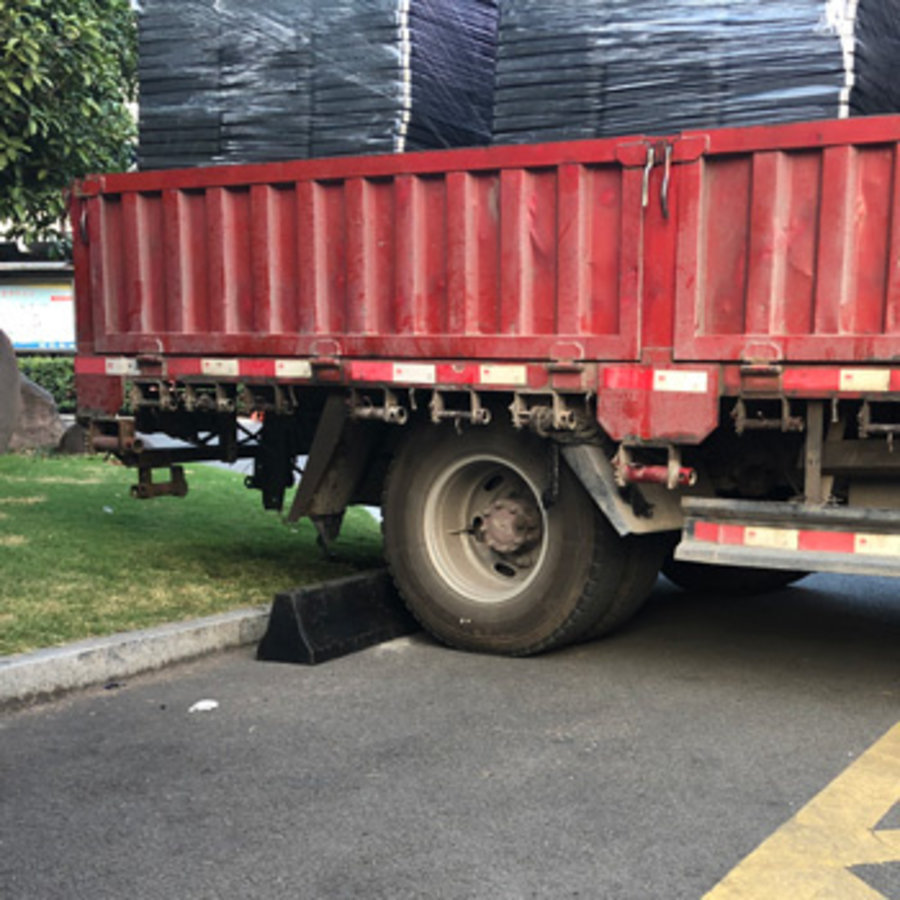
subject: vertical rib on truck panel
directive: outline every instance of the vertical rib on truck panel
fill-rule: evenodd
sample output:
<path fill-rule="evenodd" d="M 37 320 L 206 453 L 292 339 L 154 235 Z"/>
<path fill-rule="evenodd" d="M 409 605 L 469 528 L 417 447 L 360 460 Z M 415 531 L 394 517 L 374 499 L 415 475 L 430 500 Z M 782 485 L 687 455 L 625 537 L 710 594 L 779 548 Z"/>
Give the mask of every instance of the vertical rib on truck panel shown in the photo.
<path fill-rule="evenodd" d="M 636 354 L 642 235 L 639 169 L 625 170 L 616 158 L 616 141 L 580 144 L 283 164 L 102 177 L 80 186 L 89 243 L 80 249 L 89 259 L 94 351 L 137 353 L 427 357 L 632 359 Z"/>
<path fill-rule="evenodd" d="M 677 358 L 719 360 L 887 360 L 900 355 L 900 220 L 900 179 L 898 175 L 898 119 L 893 118 L 710 132 L 705 152 L 695 164 L 680 171 L 675 351 Z"/>

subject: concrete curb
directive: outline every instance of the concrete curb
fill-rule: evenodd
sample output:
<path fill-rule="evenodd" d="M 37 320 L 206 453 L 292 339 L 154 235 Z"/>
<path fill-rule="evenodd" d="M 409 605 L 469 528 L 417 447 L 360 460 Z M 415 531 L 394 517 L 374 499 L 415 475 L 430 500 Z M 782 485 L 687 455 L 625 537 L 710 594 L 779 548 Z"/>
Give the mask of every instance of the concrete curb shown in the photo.
<path fill-rule="evenodd" d="M 117 680 L 224 649 L 259 642 L 265 632 L 269 617 L 270 605 L 233 611 L 205 618 L 83 641 L 56 648 L 50 648 L 0 659 L 0 707 L 27 702 L 62 692 Z"/>

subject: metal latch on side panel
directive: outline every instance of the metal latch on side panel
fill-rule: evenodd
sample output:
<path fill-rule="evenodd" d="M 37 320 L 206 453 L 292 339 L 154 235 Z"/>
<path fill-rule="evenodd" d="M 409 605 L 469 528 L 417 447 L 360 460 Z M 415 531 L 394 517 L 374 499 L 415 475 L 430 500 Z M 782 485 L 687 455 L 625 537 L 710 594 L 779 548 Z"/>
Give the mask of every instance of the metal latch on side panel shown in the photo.
<path fill-rule="evenodd" d="M 739 371 L 740 379 L 740 390 L 742 394 L 764 394 L 781 395 L 783 367 L 777 364 L 769 363 L 746 363 L 741 366 Z"/>
<path fill-rule="evenodd" d="M 659 197 L 661 211 L 664 219 L 669 219 L 669 190 L 671 179 L 671 169 L 674 153 L 674 144 L 667 140 L 651 141 L 643 141 L 624 144 L 617 146 L 617 158 L 623 166 L 633 168 L 640 167 L 643 171 L 642 177 L 641 204 L 642 209 L 647 209 L 650 204 L 650 182 L 653 169 L 658 165 L 663 167 Z"/>

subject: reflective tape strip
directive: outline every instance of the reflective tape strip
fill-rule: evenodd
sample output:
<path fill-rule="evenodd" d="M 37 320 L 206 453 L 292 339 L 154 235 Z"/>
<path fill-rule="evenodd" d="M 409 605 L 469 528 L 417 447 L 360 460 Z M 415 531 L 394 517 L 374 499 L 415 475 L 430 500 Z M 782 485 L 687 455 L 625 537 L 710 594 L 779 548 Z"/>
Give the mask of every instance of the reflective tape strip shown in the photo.
<path fill-rule="evenodd" d="M 266 378 L 275 376 L 275 362 L 270 359 L 251 359 L 243 358 L 239 360 L 239 375 L 243 378 Z"/>
<path fill-rule="evenodd" d="M 653 390 L 664 392 L 707 393 L 709 381 L 708 372 L 701 370 L 691 370 L 675 369 L 663 370 L 653 371 Z"/>
<path fill-rule="evenodd" d="M 858 554 L 881 556 L 897 556 L 900 552 L 900 535 L 855 534 L 854 552 Z"/>
<path fill-rule="evenodd" d="M 750 547 L 786 550 L 797 550 L 799 545 L 799 531 L 795 529 L 784 529 L 764 527 L 753 527 L 747 526 L 744 530 L 744 545 Z"/>
<path fill-rule="evenodd" d="M 395 362 L 356 361 L 349 364 L 349 376 L 352 381 L 367 381 L 412 384 L 452 384 L 502 386 L 523 386 L 528 384 L 528 373 L 526 365 L 447 363 L 442 364 Z"/>
<path fill-rule="evenodd" d="M 105 375 L 116 376 L 138 375 L 139 371 L 136 359 L 120 358 L 106 358 L 105 363 Z"/>
<path fill-rule="evenodd" d="M 437 383 L 444 384 L 472 385 L 478 383 L 479 375 L 479 367 L 471 364 L 457 363 L 449 363 L 447 364 L 438 364 L 436 373 Z"/>
<path fill-rule="evenodd" d="M 436 380 L 436 367 L 432 364 L 394 363 L 392 371 L 392 381 L 404 383 L 415 383 L 434 384 Z"/>
<path fill-rule="evenodd" d="M 869 556 L 894 557 L 900 555 L 900 534 L 880 534 L 839 531 L 819 531 L 725 524 L 697 521 L 693 528 L 693 539 L 706 543 L 778 550 L 864 555 Z"/>
<path fill-rule="evenodd" d="M 808 392 L 880 393 L 900 391 L 900 370 L 880 368 L 788 368 L 782 373 L 781 384 L 785 390 L 797 393 Z"/>
<path fill-rule="evenodd" d="M 502 385 L 523 386 L 527 384 L 527 369 L 525 365 L 480 365 L 478 382 L 487 385 Z"/>
<path fill-rule="evenodd" d="M 312 368 L 311 363 L 307 360 L 275 360 L 274 374 L 278 377 L 289 378 L 312 378 Z"/>
<path fill-rule="evenodd" d="M 518 387 L 528 385 L 529 368 L 526 364 L 453 362 L 436 363 L 390 361 L 346 361 L 350 380 L 410 384 L 446 384 Z M 815 393 L 900 393 L 900 369 L 817 367 L 813 368 L 786 368 L 781 375 L 781 387 L 792 394 Z M 241 358 L 237 359 L 177 357 L 172 355 L 164 360 L 165 370 L 170 377 L 203 375 L 224 378 L 254 377 L 311 379 L 315 373 L 308 359 Z M 601 367 L 600 385 L 607 390 L 702 394 L 709 392 L 711 379 L 709 371 L 700 369 L 662 368 L 658 369 L 638 364 Z M 142 373 L 135 358 L 122 357 L 78 356 L 75 361 L 75 371 L 80 374 L 104 374 L 110 376 L 136 376 Z M 542 367 L 532 366 L 533 375 Z"/>
<path fill-rule="evenodd" d="M 201 359 L 201 374 L 213 376 L 238 377 L 240 370 L 238 359 L 222 359 L 212 358 L 212 359 Z"/>
<path fill-rule="evenodd" d="M 617 366 L 604 368 L 602 375 L 602 386 L 609 390 L 635 390 L 648 391 L 652 389 L 653 381 L 653 373 L 651 369 L 639 366 Z"/>
<path fill-rule="evenodd" d="M 368 381 L 391 382 L 393 378 L 393 365 L 390 363 L 359 361 L 350 362 L 349 373 L 350 379 L 356 381 Z"/>
<path fill-rule="evenodd" d="M 890 390 L 891 382 L 891 371 L 887 369 L 841 369 L 839 375 L 839 390 L 844 391 L 886 392 Z"/>
<path fill-rule="evenodd" d="M 688 369 L 653 369 L 642 365 L 605 367 L 602 374 L 602 386 L 610 390 L 625 390 L 650 391 L 668 393 L 696 393 L 701 394 L 709 392 L 710 382 L 709 374 L 706 370 Z"/>
<path fill-rule="evenodd" d="M 833 392 L 838 390 L 840 385 L 839 369 L 787 369 L 782 374 L 781 383 L 785 390 L 800 392 L 807 391 L 820 391 Z"/>

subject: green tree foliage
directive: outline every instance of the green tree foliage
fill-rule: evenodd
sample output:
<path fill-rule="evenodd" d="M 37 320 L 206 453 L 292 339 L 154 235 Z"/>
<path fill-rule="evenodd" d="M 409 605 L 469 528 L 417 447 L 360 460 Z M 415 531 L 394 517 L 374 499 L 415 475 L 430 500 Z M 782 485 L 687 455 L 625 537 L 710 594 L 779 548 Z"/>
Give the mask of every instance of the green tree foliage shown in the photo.
<path fill-rule="evenodd" d="M 30 242 L 39 240 L 60 241 L 65 210 L 64 191 L 74 179 L 90 172 L 124 170 L 132 161 L 135 127 L 127 104 L 136 94 L 136 27 L 130 0 L 0 0 L 0 223 L 8 220 L 7 235 Z"/>

